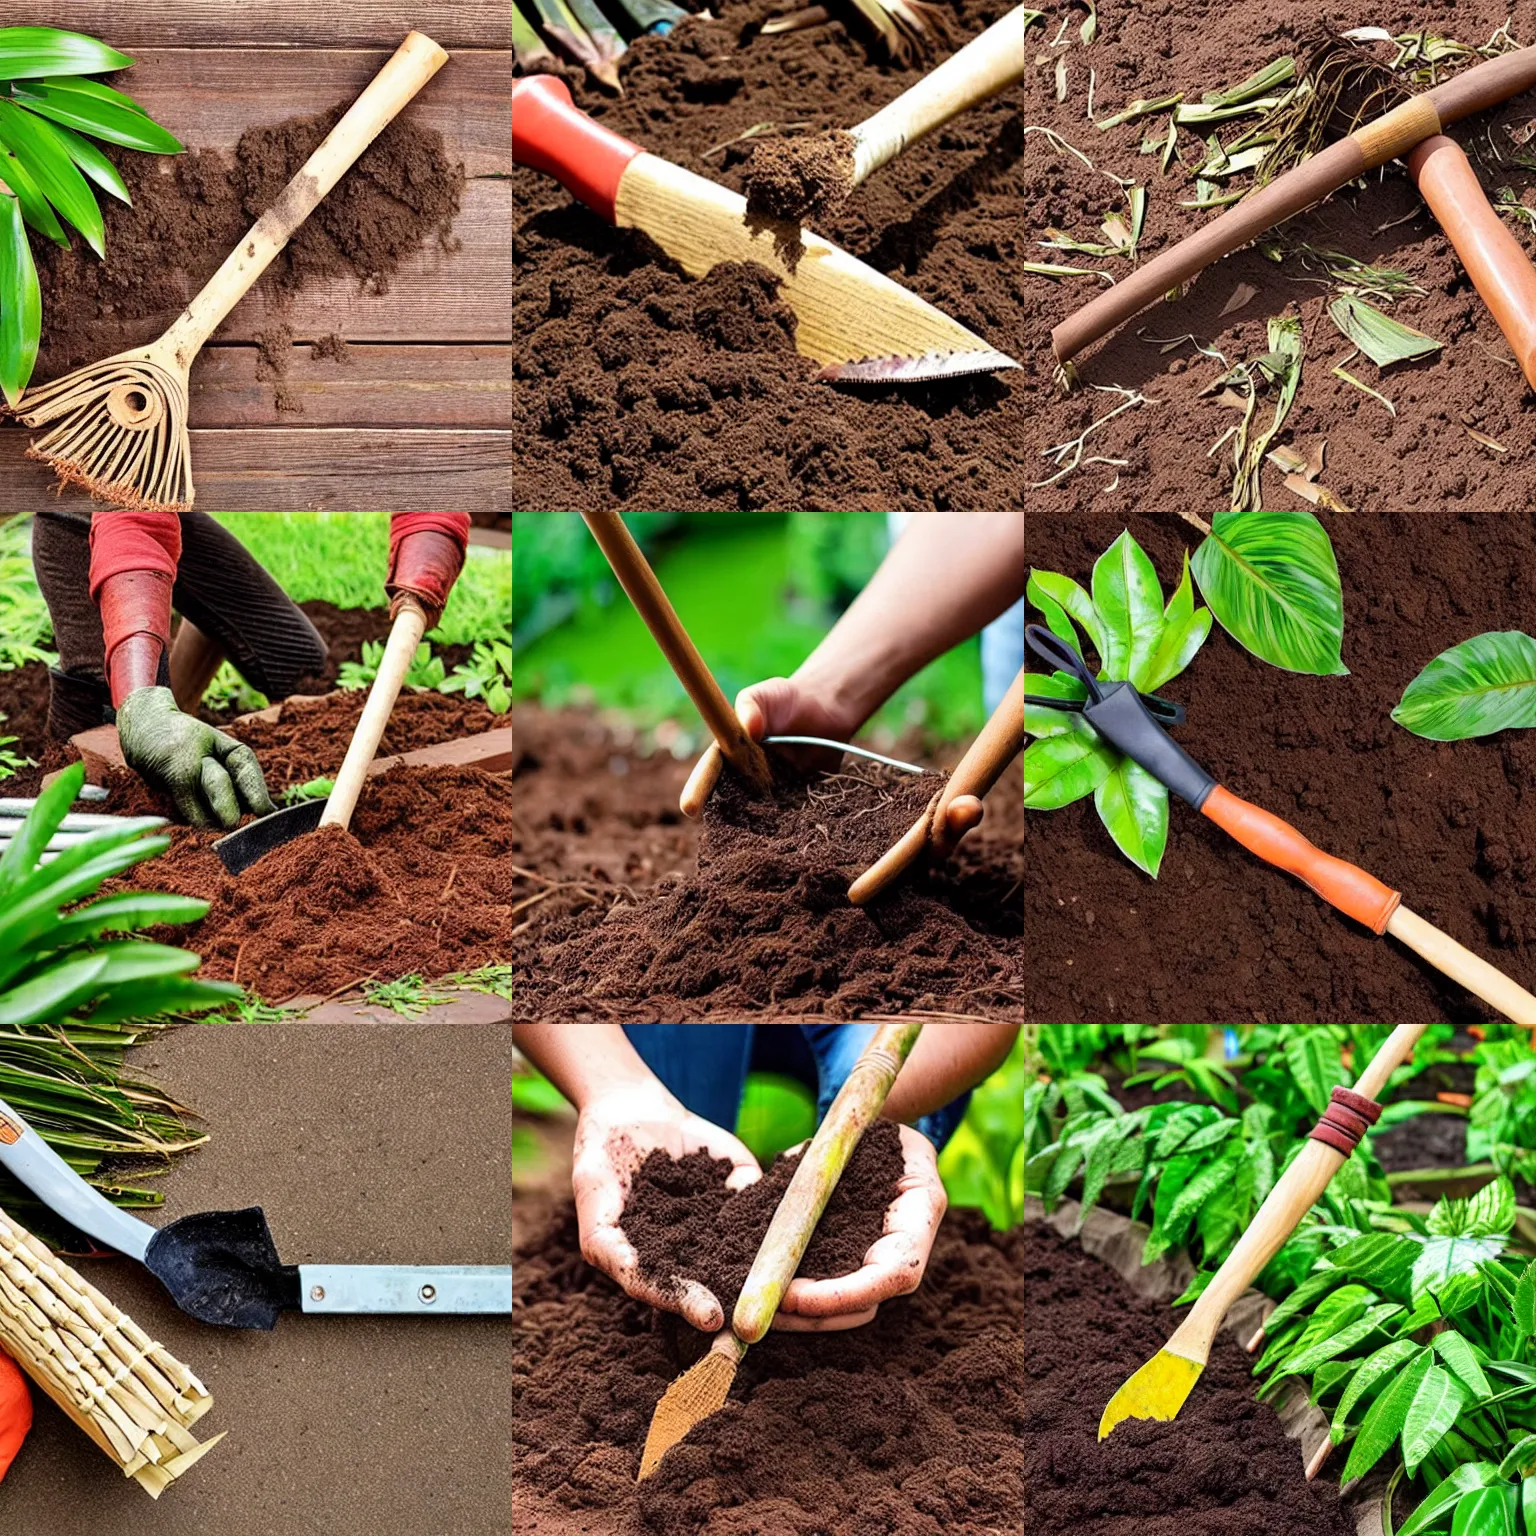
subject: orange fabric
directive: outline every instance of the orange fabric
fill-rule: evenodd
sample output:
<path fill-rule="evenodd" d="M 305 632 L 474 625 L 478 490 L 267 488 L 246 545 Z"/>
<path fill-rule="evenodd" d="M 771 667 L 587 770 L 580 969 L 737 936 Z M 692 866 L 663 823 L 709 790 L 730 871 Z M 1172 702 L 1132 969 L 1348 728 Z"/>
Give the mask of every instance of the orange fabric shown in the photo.
<path fill-rule="evenodd" d="M 4 1477 L 32 1426 L 32 1403 L 26 1379 L 8 1355 L 0 1351 L 0 1480 Z"/>
<path fill-rule="evenodd" d="M 1298 877 L 1331 905 L 1380 934 L 1400 902 L 1400 894 L 1356 866 L 1325 853 L 1282 819 L 1234 795 L 1218 784 L 1205 801 L 1201 812 L 1257 856 Z"/>

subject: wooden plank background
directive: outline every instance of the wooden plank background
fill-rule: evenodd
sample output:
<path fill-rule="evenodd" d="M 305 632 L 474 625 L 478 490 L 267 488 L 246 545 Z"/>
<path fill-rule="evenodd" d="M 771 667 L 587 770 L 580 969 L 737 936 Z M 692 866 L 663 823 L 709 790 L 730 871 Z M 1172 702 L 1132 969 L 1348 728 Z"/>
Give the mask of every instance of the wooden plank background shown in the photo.
<path fill-rule="evenodd" d="M 421 4 L 176 0 L 130 8 L 117 0 L 72 0 L 65 23 L 132 53 L 137 62 L 116 81 L 188 146 L 231 151 L 242 132 L 353 100 L 413 24 L 430 33 L 455 55 L 408 109 L 415 121 L 441 131 L 468 178 L 451 251 L 429 243 L 405 262 L 383 295 L 362 293 L 350 278 L 313 284 L 278 308 L 297 343 L 283 395 L 300 410 L 278 410 L 272 381 L 258 379 L 254 337 L 273 317 L 273 307 L 259 290 L 242 301 L 192 368 L 191 420 L 198 506 L 206 510 L 425 509 L 505 510 L 510 507 L 510 126 L 510 28 L 504 0 Z M 27 434 L 14 425 L 0 428 L 0 511 L 32 510 L 53 485 L 49 471 L 24 459 Z M 100 333 L 102 356 L 152 339 L 176 316 L 168 312 Z M 58 25 L 58 8 L 26 0 L 6 6 L 5 25 Z M 352 344 L 346 363 L 311 358 L 309 342 L 335 332 Z"/>

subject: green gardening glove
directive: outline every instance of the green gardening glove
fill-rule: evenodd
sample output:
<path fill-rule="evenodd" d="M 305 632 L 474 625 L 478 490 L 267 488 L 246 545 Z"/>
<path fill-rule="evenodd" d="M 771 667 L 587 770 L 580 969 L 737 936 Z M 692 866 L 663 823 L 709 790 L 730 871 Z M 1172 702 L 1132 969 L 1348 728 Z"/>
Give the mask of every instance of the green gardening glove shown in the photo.
<path fill-rule="evenodd" d="M 264 816 L 275 811 L 258 761 L 252 749 L 178 709 L 169 687 L 134 688 L 117 709 L 117 726 L 125 760 L 147 783 L 169 795 L 183 819 L 193 826 L 234 828 L 246 812 Z"/>

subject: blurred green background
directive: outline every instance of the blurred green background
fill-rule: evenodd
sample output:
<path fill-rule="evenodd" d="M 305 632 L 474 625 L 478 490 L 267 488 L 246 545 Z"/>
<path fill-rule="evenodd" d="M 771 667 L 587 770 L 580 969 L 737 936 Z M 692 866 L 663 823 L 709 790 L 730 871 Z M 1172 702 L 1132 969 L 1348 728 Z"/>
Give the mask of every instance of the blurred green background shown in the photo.
<path fill-rule="evenodd" d="M 887 549 L 887 521 L 879 514 L 797 513 L 747 516 L 725 514 L 626 514 L 624 519 L 727 697 L 765 677 L 790 673 L 805 658 L 873 573 Z M 685 694 L 617 583 L 578 514 L 514 514 L 512 618 L 515 657 L 513 695 L 555 708 L 581 704 L 614 711 L 681 758 L 702 746 L 702 727 Z M 934 662 L 901 688 L 861 733 L 888 748 L 902 731 L 917 727 L 935 739 L 969 739 L 984 722 L 978 640 L 973 639 Z"/>

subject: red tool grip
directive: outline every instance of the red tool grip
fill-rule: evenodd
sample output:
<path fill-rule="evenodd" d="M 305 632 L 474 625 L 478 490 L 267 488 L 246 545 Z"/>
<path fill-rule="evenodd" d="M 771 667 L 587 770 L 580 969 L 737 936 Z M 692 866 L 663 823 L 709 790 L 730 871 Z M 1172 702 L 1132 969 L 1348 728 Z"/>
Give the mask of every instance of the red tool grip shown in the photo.
<path fill-rule="evenodd" d="M 1409 172 L 1511 347 L 1529 383 L 1536 389 L 1536 271 L 1521 245 L 1491 205 L 1474 170 L 1461 147 L 1442 134 L 1423 141 L 1407 158 Z"/>
<path fill-rule="evenodd" d="M 1380 934 L 1400 902 L 1401 895 L 1356 866 L 1321 851 L 1293 827 L 1272 814 L 1236 796 L 1218 784 L 1201 806 L 1201 812 L 1256 855 L 1299 878 L 1330 904 Z"/>
<path fill-rule="evenodd" d="M 643 152 L 640 147 L 612 132 L 575 107 L 568 87 L 552 76 L 530 76 L 513 83 L 511 98 L 512 163 L 544 172 L 558 180 L 570 193 L 608 222 L 613 224 L 618 187 L 628 165 Z"/>

